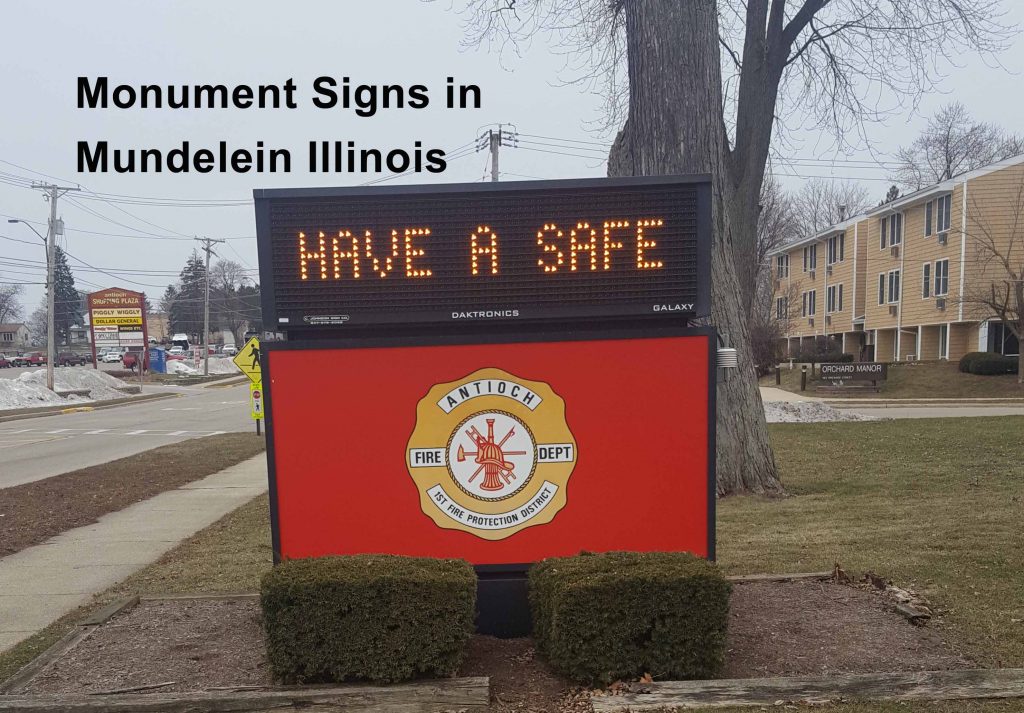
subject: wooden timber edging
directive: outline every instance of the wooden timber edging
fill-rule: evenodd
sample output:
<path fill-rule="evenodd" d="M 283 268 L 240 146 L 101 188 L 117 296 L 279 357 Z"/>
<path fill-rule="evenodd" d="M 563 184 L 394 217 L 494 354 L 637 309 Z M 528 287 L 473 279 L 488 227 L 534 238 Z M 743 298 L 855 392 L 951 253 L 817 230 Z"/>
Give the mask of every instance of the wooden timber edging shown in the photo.
<path fill-rule="evenodd" d="M 439 713 L 443 711 L 485 711 L 489 705 L 489 677 L 464 677 L 381 686 L 361 685 L 347 685 L 326 687 L 213 692 L 54 696 L 0 696 L 0 711 L 7 713 L 118 713 L 268 713 L 291 709 L 300 709 L 311 712 L 408 713 Z"/>
<path fill-rule="evenodd" d="M 727 580 L 735 584 L 765 582 L 786 582 L 804 580 L 828 580 L 833 578 L 834 574 L 831 570 L 824 572 L 801 573 L 779 574 L 760 574 L 738 575 L 727 576 Z"/>
<path fill-rule="evenodd" d="M 892 701 L 994 699 L 1024 698 L 1024 669 L 973 669 L 963 670 L 837 675 L 826 677 L 798 677 L 726 680 L 680 681 L 643 684 L 643 692 L 632 692 L 619 695 L 593 696 L 592 703 L 595 713 L 673 709 L 711 708 L 749 706 L 773 706 L 779 703 L 822 704 L 839 700 L 888 700 Z"/>
<path fill-rule="evenodd" d="M 66 654 L 92 633 L 95 629 L 108 621 L 118 613 L 130 609 L 139 603 L 140 599 L 136 596 L 118 600 L 93 611 L 66 633 L 52 645 L 21 668 L 11 677 L 0 683 L 0 694 L 15 693 L 52 663 Z"/>

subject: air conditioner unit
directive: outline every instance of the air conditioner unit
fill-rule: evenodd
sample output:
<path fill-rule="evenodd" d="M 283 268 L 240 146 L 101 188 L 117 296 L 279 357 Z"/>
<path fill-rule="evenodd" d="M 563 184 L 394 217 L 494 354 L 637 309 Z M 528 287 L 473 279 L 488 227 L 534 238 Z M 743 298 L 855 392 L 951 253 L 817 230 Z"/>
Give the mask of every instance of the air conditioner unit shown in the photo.
<path fill-rule="evenodd" d="M 896 316 L 898 313 L 898 306 L 896 305 L 890 305 L 888 310 L 890 316 Z"/>
<path fill-rule="evenodd" d="M 946 310 L 946 300 L 944 297 L 936 298 L 935 304 L 937 309 L 942 310 Z"/>
<path fill-rule="evenodd" d="M 939 245 L 947 245 L 948 241 L 948 232 L 940 232 L 937 236 L 937 241 Z"/>
<path fill-rule="evenodd" d="M 906 355 L 905 356 L 905 361 L 910 362 L 916 361 L 916 355 L 914 354 L 908 354 Z"/>
<path fill-rule="evenodd" d="M 898 258 L 900 253 L 899 251 L 900 249 L 898 245 L 895 245 L 890 248 L 890 253 L 891 257 L 896 258 Z"/>

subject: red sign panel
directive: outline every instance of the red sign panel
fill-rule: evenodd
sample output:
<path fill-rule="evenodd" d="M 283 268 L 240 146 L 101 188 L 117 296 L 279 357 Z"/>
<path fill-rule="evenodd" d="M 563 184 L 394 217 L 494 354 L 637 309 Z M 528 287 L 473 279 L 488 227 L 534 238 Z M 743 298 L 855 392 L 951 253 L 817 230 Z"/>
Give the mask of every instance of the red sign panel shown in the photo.
<path fill-rule="evenodd" d="M 271 421 L 270 456 L 275 553 L 282 558 L 364 553 L 463 558 L 476 565 L 525 563 L 586 550 L 686 551 L 713 557 L 713 451 L 712 338 L 707 330 L 661 330 L 662 336 L 581 340 L 477 344 L 346 344 L 343 348 L 268 343 L 264 363 L 267 408 Z"/>

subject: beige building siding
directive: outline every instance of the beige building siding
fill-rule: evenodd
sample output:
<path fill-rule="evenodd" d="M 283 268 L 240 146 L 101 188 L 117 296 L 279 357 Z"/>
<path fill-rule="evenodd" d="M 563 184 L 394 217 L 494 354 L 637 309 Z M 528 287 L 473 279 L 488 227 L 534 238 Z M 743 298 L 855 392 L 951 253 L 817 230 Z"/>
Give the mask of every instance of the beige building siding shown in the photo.
<path fill-rule="evenodd" d="M 963 188 L 962 182 L 952 190 L 919 202 L 905 209 L 906 231 L 904 239 L 904 251 L 905 289 L 903 294 L 901 320 L 903 324 L 917 325 L 948 321 L 957 321 L 959 308 L 960 265 Z M 950 223 L 945 245 L 940 243 L 935 216 L 939 200 L 948 194 L 951 198 Z M 941 262 L 948 266 L 946 295 L 935 295 L 937 264 Z M 929 203 L 932 207 L 933 219 L 931 236 L 925 236 L 926 216 Z M 925 298 L 924 279 L 926 265 L 929 285 Z M 940 307 L 940 297 L 945 303 L 945 307 Z"/>
<path fill-rule="evenodd" d="M 965 252 L 966 266 L 964 320 L 986 319 L 991 316 L 978 305 L 969 301 L 981 290 L 986 290 L 994 281 L 998 284 L 1007 279 L 1007 272 L 989 259 L 990 253 L 978 247 L 989 239 L 994 240 L 1000 253 L 1009 254 L 1013 263 L 1021 264 L 1024 251 L 1024 164 L 973 179 L 968 183 Z"/>
<path fill-rule="evenodd" d="M 819 303 L 819 311 L 826 318 L 823 327 L 826 335 L 839 335 L 852 329 L 854 277 L 854 249 L 852 233 L 837 230 L 835 237 L 843 235 L 843 260 L 838 260 L 830 266 L 827 264 L 829 236 L 819 243 L 819 260 L 823 255 L 826 261 Z M 828 309 L 829 288 L 834 288 L 835 303 L 833 311 Z M 839 309 L 839 299 L 838 288 L 842 285 L 842 309 Z"/>
<path fill-rule="evenodd" d="M 899 323 L 898 316 L 890 314 L 888 299 L 888 275 L 890 271 L 901 269 L 902 261 L 900 256 L 893 257 L 888 244 L 884 250 L 880 248 L 880 216 L 873 216 L 859 222 L 858 228 L 860 236 L 866 242 L 865 291 L 865 319 L 867 327 L 873 329 L 895 329 Z M 881 306 L 878 302 L 878 286 L 879 274 L 886 274 L 885 301 Z M 901 295 L 903 281 L 901 273 Z M 907 234 L 904 227 L 904 239 Z M 901 244 L 900 255 L 903 249 Z"/>
<path fill-rule="evenodd" d="M 855 265 L 855 291 L 853 303 L 854 307 L 854 318 L 864 318 L 866 303 L 868 293 L 866 277 L 868 265 L 867 254 L 868 240 L 861 223 L 857 223 L 847 234 L 853 233 L 856 244 L 855 252 L 856 256 Z"/>

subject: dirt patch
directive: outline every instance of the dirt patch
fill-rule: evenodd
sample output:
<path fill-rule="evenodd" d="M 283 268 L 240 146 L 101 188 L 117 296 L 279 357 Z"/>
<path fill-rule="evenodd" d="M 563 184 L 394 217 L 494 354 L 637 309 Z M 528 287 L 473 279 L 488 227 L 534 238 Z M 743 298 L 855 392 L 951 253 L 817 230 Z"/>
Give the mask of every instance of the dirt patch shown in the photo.
<path fill-rule="evenodd" d="M 753 583 L 737 585 L 733 594 L 725 678 L 948 669 L 967 667 L 971 664 L 950 650 L 933 630 L 912 625 L 891 610 L 890 602 L 877 592 L 832 583 L 803 581 L 790 583 Z M 89 693 L 168 683 L 155 691 L 168 692 L 270 684 L 256 599 L 219 599 L 210 600 L 162 600 L 145 602 L 97 629 L 77 647 L 43 671 L 21 693 L 40 694 Z M 531 639 L 504 640 L 479 635 L 472 639 L 460 676 L 490 675 L 493 711 L 589 711 L 589 694 L 560 678 L 537 656 Z"/>
<path fill-rule="evenodd" d="M 731 598 L 727 658 L 723 678 L 734 678 L 953 669 L 970 667 L 970 663 L 950 649 L 933 629 L 913 625 L 892 611 L 892 601 L 880 593 L 866 589 L 820 581 L 798 581 L 785 583 L 736 584 Z"/>
<path fill-rule="evenodd" d="M 168 600 L 144 602 L 100 627 L 57 662 L 43 671 L 31 681 L 25 693 L 94 693 L 174 682 L 153 690 L 161 693 L 202 690 L 223 686 L 267 685 L 271 683 L 264 650 L 258 601 L 254 600 Z"/>
<path fill-rule="evenodd" d="M 111 462 L 21 485 L 0 489 L 0 558 L 41 542 L 65 531 L 93 523 L 101 516 L 199 479 L 254 456 L 264 450 L 264 439 L 251 433 L 231 433 L 190 440 L 164 446 Z"/>

